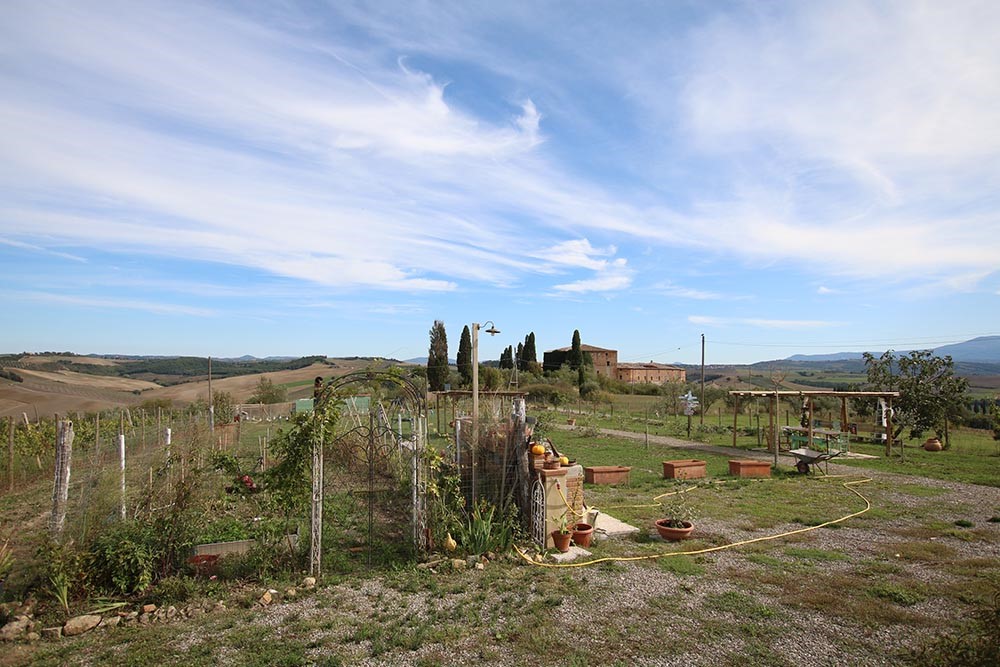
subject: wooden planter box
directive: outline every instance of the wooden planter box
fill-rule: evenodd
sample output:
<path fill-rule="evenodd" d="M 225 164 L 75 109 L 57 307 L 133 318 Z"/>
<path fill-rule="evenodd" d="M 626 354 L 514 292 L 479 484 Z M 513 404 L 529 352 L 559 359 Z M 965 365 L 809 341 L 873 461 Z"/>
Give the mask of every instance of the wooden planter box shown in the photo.
<path fill-rule="evenodd" d="M 679 460 L 663 461 L 663 479 L 694 479 L 706 477 L 706 461 L 690 459 L 688 460 Z"/>
<path fill-rule="evenodd" d="M 621 466 L 592 466 L 584 468 L 585 476 L 585 482 L 593 484 L 603 484 L 608 485 L 624 483 L 628 485 L 629 481 L 631 467 Z"/>
<path fill-rule="evenodd" d="M 757 477 L 771 477 L 771 464 L 765 461 L 751 460 L 729 460 L 729 474 L 735 476 L 744 478 Z"/>

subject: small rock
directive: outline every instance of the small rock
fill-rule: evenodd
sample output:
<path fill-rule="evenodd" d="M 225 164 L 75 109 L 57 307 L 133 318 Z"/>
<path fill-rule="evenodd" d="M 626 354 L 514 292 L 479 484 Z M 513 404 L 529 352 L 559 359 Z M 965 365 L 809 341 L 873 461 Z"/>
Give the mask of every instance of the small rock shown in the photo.
<path fill-rule="evenodd" d="M 28 632 L 25 637 L 27 641 L 32 642 L 36 642 L 41 638 L 39 633 L 35 632 Z"/>
<path fill-rule="evenodd" d="M 0 629 L 0 641 L 14 641 L 20 637 L 28 628 L 31 620 L 26 616 L 19 616 L 10 621 Z"/>
<path fill-rule="evenodd" d="M 290 598 L 294 598 L 297 594 L 297 590 L 294 588 L 290 588 L 285 591 L 285 596 Z"/>
<path fill-rule="evenodd" d="M 225 605 L 221 600 L 212 606 L 211 611 L 214 612 L 221 612 L 227 610 Z"/>
<path fill-rule="evenodd" d="M 142 625 L 146 625 L 152 622 L 152 618 L 151 614 L 146 613 L 142 613 L 144 614 L 139 615 L 137 620 L 138 624 Z"/>
<path fill-rule="evenodd" d="M 122 617 L 115 615 L 116 616 L 105 617 L 101 623 L 101 628 L 111 628 L 115 627 L 119 625 L 122 619 Z"/>
<path fill-rule="evenodd" d="M 196 618 L 201 616 L 205 614 L 205 610 L 199 607 L 193 607 L 188 611 L 187 616 L 190 618 Z"/>
<path fill-rule="evenodd" d="M 41 636 L 46 639 L 57 639 L 61 638 L 62 634 L 62 626 L 57 626 L 53 627 L 45 628 L 41 629 Z"/>
<path fill-rule="evenodd" d="M 154 604 L 147 604 L 142 607 L 142 612 L 146 614 L 152 614 L 157 610 L 157 606 Z"/>
<path fill-rule="evenodd" d="M 468 564 L 464 559 L 456 558 L 451 561 L 453 569 L 457 570 L 461 570 L 466 568 Z"/>
<path fill-rule="evenodd" d="M 272 596 L 270 592 L 266 591 L 258 600 L 259 603 L 265 606 L 269 605 L 272 601 Z"/>
<path fill-rule="evenodd" d="M 302 586 L 307 589 L 311 589 L 315 587 L 317 582 L 315 577 L 305 577 L 302 582 Z"/>
<path fill-rule="evenodd" d="M 179 611 L 172 605 L 167 608 L 166 612 L 166 616 L 168 619 L 172 619 L 176 617 Z"/>
<path fill-rule="evenodd" d="M 95 614 L 85 614 L 73 618 L 67 621 L 63 627 L 63 634 L 66 636 L 76 636 L 90 631 L 97 627 L 102 621 L 102 616 Z"/>
<path fill-rule="evenodd" d="M 480 570 L 484 570 L 485 566 L 483 562 L 477 562 L 475 565 L 475 569 Z"/>

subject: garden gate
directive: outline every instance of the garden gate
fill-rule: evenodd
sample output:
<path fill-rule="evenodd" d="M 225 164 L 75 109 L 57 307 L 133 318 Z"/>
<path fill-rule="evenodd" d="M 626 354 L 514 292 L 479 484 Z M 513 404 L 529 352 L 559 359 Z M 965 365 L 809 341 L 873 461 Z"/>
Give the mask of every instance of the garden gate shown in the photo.
<path fill-rule="evenodd" d="M 320 572 L 324 551 L 328 569 L 346 569 L 363 556 L 367 567 L 415 557 L 426 550 L 428 542 L 426 496 L 428 471 L 424 452 L 427 436 L 425 391 L 410 379 L 389 371 L 364 371 L 341 376 L 322 384 L 318 377 L 314 399 L 314 419 L 322 421 L 331 409 L 338 413 L 334 429 L 318 428 L 314 430 L 310 570 L 314 575 Z"/>

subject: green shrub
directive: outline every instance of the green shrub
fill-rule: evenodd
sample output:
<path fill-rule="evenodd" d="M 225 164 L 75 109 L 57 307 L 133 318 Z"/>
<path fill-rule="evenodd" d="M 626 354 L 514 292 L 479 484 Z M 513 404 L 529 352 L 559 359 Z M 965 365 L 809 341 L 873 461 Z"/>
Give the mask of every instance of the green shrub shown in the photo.
<path fill-rule="evenodd" d="M 114 525 L 95 539 L 90 548 L 87 558 L 88 582 L 97 589 L 123 595 L 138 593 L 146 589 L 154 582 L 163 553 L 157 533 L 150 524 L 139 521 L 126 521 Z"/>

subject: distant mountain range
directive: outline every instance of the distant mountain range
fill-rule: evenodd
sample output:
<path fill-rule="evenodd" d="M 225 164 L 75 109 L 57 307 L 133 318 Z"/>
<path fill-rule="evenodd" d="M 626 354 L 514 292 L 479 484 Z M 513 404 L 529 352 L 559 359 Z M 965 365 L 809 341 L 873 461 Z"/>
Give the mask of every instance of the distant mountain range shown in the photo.
<path fill-rule="evenodd" d="M 1000 363 L 1000 336 L 984 336 L 960 343 L 931 348 L 936 356 L 951 356 L 954 362 L 983 363 Z M 863 352 L 843 352 L 842 353 L 811 355 L 792 355 L 785 361 L 808 362 L 854 361 L 863 359 Z M 898 351 L 898 355 L 906 355 L 910 351 Z M 882 351 L 871 353 L 880 356 Z"/>

